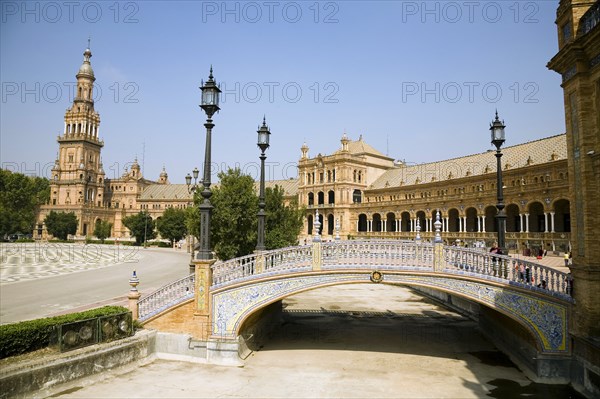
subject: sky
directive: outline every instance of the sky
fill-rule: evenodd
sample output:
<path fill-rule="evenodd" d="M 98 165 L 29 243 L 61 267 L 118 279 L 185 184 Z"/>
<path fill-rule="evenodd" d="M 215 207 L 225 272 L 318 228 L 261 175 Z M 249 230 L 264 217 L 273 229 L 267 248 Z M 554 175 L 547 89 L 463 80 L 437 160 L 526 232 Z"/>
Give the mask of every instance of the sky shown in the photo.
<path fill-rule="evenodd" d="M 0 116 L 0 163 L 4 169 L 49 177 L 58 149 L 57 136 L 63 132 L 65 110 L 71 105 L 77 73 L 90 37 L 96 84 L 95 108 L 101 116 L 100 137 L 104 142 L 102 157 L 107 177 L 117 178 L 137 156 L 145 177 L 156 181 L 164 165 L 172 183 L 183 183 L 186 173 L 203 166 L 206 116 L 200 107 L 201 81 L 207 79 L 211 64 L 222 91 L 220 112 L 215 115 L 212 141 L 213 183 L 219 172 L 237 166 L 258 179 L 259 152 L 256 131 L 264 115 L 272 133 L 266 161 L 267 180 L 296 177 L 301 144 L 308 144 L 310 157 L 337 151 L 344 131 L 352 140 L 362 139 L 388 156 L 414 165 L 483 152 L 491 148 L 489 126 L 497 109 L 506 126 L 506 147 L 565 132 L 561 76 L 545 67 L 557 51 L 555 18 L 558 1 L 266 1 L 99 1 L 45 2 L 1 1 L 0 78 L 2 86 Z"/>

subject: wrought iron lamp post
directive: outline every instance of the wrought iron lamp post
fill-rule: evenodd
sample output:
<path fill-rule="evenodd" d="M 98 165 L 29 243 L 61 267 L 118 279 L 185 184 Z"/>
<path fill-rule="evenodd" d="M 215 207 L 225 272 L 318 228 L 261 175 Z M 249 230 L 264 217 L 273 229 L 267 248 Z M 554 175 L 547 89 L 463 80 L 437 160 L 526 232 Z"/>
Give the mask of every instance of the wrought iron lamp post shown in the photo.
<path fill-rule="evenodd" d="M 212 194 L 210 189 L 211 181 L 211 137 L 213 125 L 212 117 L 219 109 L 219 98 L 221 92 L 214 79 L 211 65 L 208 82 L 202 82 L 201 88 L 202 92 L 201 104 L 200 107 L 205 111 L 207 118 L 205 125 L 206 131 L 206 142 L 205 147 L 204 170 L 202 184 L 204 188 L 201 192 L 203 200 L 199 206 L 200 214 L 200 226 L 199 249 L 196 258 L 198 260 L 208 260 L 212 259 L 211 245 L 210 241 L 210 223 L 212 208 L 210 201 Z"/>
<path fill-rule="evenodd" d="M 502 156 L 501 147 L 505 140 L 505 127 L 504 122 L 499 120 L 498 114 L 496 110 L 495 119 L 490 125 L 491 137 L 491 143 L 495 145 L 497 149 L 496 153 L 497 163 L 497 206 L 498 211 L 496 216 L 498 233 L 498 246 L 502 254 L 507 254 L 505 242 L 506 218 L 505 206 L 503 202 L 503 188 L 501 158 Z"/>
<path fill-rule="evenodd" d="M 259 210 L 257 215 L 258 217 L 258 234 L 256 251 L 265 251 L 265 175 L 265 169 L 264 171 L 266 157 L 265 152 L 269 147 L 270 131 L 263 116 L 263 122 L 257 131 L 258 135 L 258 140 L 257 144 L 261 151 L 260 159 L 261 161 L 261 169 L 259 195 Z"/>

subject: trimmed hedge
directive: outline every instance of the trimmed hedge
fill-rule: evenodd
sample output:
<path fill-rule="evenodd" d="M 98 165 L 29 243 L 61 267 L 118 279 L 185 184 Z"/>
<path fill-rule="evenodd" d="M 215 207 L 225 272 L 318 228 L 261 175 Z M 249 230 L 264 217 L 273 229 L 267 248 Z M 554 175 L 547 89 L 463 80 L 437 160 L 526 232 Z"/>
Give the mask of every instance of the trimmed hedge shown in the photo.
<path fill-rule="evenodd" d="M 22 354 L 45 348 L 51 344 L 52 336 L 55 327 L 61 324 L 105 316 L 123 313 L 129 310 L 121 306 L 105 306 L 103 307 L 81 312 L 46 318 L 39 319 L 4 325 L 0 325 L 0 359 Z"/>

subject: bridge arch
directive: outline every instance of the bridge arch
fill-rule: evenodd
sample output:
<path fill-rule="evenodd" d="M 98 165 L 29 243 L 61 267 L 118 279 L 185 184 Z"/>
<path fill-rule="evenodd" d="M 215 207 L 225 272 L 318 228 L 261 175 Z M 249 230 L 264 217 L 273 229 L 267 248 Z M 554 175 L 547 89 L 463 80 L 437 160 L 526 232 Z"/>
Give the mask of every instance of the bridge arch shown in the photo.
<path fill-rule="evenodd" d="M 525 328 L 531 335 L 538 351 L 545 353 L 568 353 L 568 308 L 563 304 L 525 290 L 511 289 L 482 280 L 470 279 L 460 276 L 437 276 L 430 273 L 382 271 L 381 283 L 394 285 L 426 287 L 458 296 L 495 310 L 514 320 Z M 333 271 L 306 273 L 283 276 L 273 276 L 250 283 L 215 290 L 212 294 L 212 336 L 233 340 L 242 332 L 244 323 L 252 314 L 273 303 L 299 293 L 329 286 L 362 283 L 373 283 L 373 272 L 365 270 L 349 270 L 342 273 Z"/>

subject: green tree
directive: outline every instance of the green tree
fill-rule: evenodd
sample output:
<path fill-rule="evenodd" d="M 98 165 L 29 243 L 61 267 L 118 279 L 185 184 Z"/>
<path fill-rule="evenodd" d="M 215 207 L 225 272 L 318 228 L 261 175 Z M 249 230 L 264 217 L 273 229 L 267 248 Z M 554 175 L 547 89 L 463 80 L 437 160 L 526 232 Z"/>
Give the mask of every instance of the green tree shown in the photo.
<path fill-rule="evenodd" d="M 48 178 L 31 177 L 18 173 L 14 173 L 8 170 L 0 169 L 0 238 L 6 234 L 19 233 L 28 233 L 32 232 L 35 226 L 36 215 L 40 206 L 48 201 L 50 193 Z"/>
<path fill-rule="evenodd" d="M 243 174 L 238 167 L 218 174 L 220 182 L 218 187 L 214 188 L 211 202 L 214 207 L 211 220 L 212 246 L 218 258 L 224 260 L 246 255 L 252 253 L 256 245 L 256 216 L 258 209 L 258 202 L 252 177 Z M 200 196 L 197 200 L 201 200 Z"/>
<path fill-rule="evenodd" d="M 266 214 L 265 231 L 265 247 L 268 249 L 273 249 L 296 245 L 299 233 L 303 225 L 303 210 L 299 209 L 296 201 L 292 201 L 287 207 L 284 201 L 284 191 L 282 187 L 276 185 L 274 188 L 268 187 L 265 190 L 265 210 Z"/>
<path fill-rule="evenodd" d="M 123 223 L 130 231 L 132 236 L 134 236 L 136 241 L 136 245 L 140 245 L 147 240 L 156 238 L 155 222 L 147 212 L 143 211 L 135 215 L 132 215 L 123 219 Z"/>
<path fill-rule="evenodd" d="M 161 218 L 157 222 L 157 228 L 162 238 L 169 239 L 172 246 L 175 241 L 179 241 L 187 234 L 186 217 L 186 213 L 183 209 L 173 208 L 167 208 L 164 212 Z"/>
<path fill-rule="evenodd" d="M 104 242 L 104 240 L 110 236 L 112 227 L 112 223 L 99 219 L 96 222 L 94 231 L 94 235 L 103 242 Z"/>
<path fill-rule="evenodd" d="M 198 239 L 200 230 L 200 215 L 199 210 L 197 205 L 196 205 L 198 201 L 194 197 L 194 206 L 191 206 L 185 209 L 185 217 L 186 231 Z"/>
<path fill-rule="evenodd" d="M 68 235 L 76 233 L 78 224 L 78 220 L 74 212 L 64 213 L 66 212 L 59 212 L 51 211 L 46 217 L 44 221 L 46 225 L 48 232 L 57 238 L 62 240 L 66 240 Z"/>

